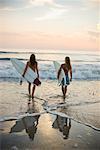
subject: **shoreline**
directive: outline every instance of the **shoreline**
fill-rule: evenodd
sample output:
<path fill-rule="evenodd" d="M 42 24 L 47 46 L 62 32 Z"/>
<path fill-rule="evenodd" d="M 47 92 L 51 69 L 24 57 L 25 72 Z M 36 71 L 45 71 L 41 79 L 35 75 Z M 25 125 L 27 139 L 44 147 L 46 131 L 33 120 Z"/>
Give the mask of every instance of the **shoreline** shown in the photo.
<path fill-rule="evenodd" d="M 86 121 L 90 122 L 98 127 L 99 127 L 99 109 L 98 111 L 99 105 L 99 88 L 100 82 L 96 81 L 86 81 L 82 82 L 74 81 L 72 83 L 68 88 L 68 94 L 66 98 L 66 105 L 62 107 L 51 107 L 54 105 L 59 104 L 63 102 L 61 90 L 56 81 L 52 81 L 48 80 L 49 81 L 43 81 L 41 87 L 37 87 L 35 95 L 34 103 L 32 103 L 27 95 L 27 84 L 25 81 L 21 87 L 18 82 L 14 82 L 4 81 L 0 82 L 0 92 L 1 90 L 0 98 L 1 96 L 0 105 L 0 110 L 1 110 L 0 114 L 2 117 L 7 116 L 12 117 L 12 120 L 1 122 L 0 121 L 0 126 L 1 136 L 0 134 L 1 142 L 1 146 L 2 150 L 14 150 L 14 148 L 17 150 L 33 150 L 31 149 L 38 150 L 52 150 L 50 149 L 59 150 L 64 150 L 68 149 L 71 150 L 75 149 L 82 150 L 86 149 L 87 150 L 94 149 L 100 150 L 100 141 L 99 143 L 100 136 L 100 132 L 93 129 L 89 127 L 74 121 L 75 120 L 71 119 L 71 126 L 68 125 L 68 121 L 66 125 L 66 119 L 69 120 L 68 117 L 66 116 L 70 116 L 75 119 L 79 118 L 80 121 Z M 37 123 L 35 121 L 35 129 L 33 129 L 33 124 L 31 128 L 32 121 L 36 115 L 40 117 Z M 48 108 L 52 109 L 52 113 L 56 111 L 57 113 L 56 115 L 48 113 L 48 110 L 43 109 L 44 103 L 47 109 Z M 33 140 L 30 139 L 28 132 L 31 131 L 31 133 L 35 132 L 33 136 Z M 29 131 L 27 126 L 31 127 Z M 69 137 L 67 139 L 63 139 L 67 136 Z M 24 129 L 23 126 L 23 119 L 24 121 Z M 43 102 L 46 100 L 47 104 Z M 13 120 L 14 116 L 16 120 Z M 12 133 L 9 132 L 12 131 Z M 29 103 L 30 100 L 30 105 Z"/>
<path fill-rule="evenodd" d="M 36 132 L 34 133 L 33 140 L 31 139 L 25 129 L 21 132 L 14 132 L 10 133 L 11 129 L 15 124 L 15 121 L 8 121 L 3 123 L 2 126 L 4 126 L 4 128 L 0 128 L 1 132 L 1 146 L 2 150 L 12 150 L 15 148 L 18 150 L 33 150 L 31 149 L 38 150 L 36 149 L 41 150 L 47 149 L 52 150 L 50 149 L 59 150 L 64 150 L 68 149 L 71 150 L 75 149 L 82 150 L 86 149 L 87 150 L 93 149 L 94 150 L 99 150 L 100 146 L 99 140 L 100 136 L 100 132 L 95 131 L 92 129 L 83 125 L 77 123 L 73 121 L 71 121 L 71 126 L 69 132 L 68 138 L 66 139 L 64 139 L 63 133 L 57 129 L 52 127 L 53 123 L 54 117 L 49 114 L 43 114 L 45 115 L 41 115 L 39 119 L 39 123 L 38 123 Z"/>

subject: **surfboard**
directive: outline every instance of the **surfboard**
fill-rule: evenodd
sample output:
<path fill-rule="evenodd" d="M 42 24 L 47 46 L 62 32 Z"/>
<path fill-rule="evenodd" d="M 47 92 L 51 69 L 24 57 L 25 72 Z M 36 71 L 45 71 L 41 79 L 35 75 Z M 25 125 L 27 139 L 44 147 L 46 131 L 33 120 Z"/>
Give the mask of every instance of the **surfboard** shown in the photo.
<path fill-rule="evenodd" d="M 61 85 L 62 80 L 64 77 L 64 85 L 66 85 L 66 77 L 63 69 L 62 68 L 58 81 L 59 85 Z M 58 71 L 59 71 L 61 65 L 56 61 L 53 61 L 54 66 L 56 71 L 57 76 L 58 75 Z"/>
<path fill-rule="evenodd" d="M 12 58 L 10 59 L 13 65 L 19 74 L 22 76 L 23 73 L 26 66 L 23 62 L 15 58 Z M 34 81 L 37 77 L 37 73 L 33 71 L 29 66 L 26 72 L 24 77 L 28 82 L 33 83 Z"/>

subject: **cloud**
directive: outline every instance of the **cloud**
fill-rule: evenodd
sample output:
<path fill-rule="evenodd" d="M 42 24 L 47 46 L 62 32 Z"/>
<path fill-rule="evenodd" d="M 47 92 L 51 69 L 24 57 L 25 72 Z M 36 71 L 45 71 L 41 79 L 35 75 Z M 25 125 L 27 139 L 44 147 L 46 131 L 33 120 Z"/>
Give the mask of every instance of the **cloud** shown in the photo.
<path fill-rule="evenodd" d="M 88 33 L 91 37 L 98 38 L 100 37 L 100 32 L 96 31 L 91 31 L 93 30 L 89 31 L 88 32 Z"/>
<path fill-rule="evenodd" d="M 63 6 L 58 3 L 55 2 L 55 0 L 31 0 L 30 3 L 35 6 L 41 6 L 39 5 L 44 6 L 44 5 L 47 6 L 51 7 L 54 8 L 52 7 L 58 8 L 62 8 Z"/>
<path fill-rule="evenodd" d="M 54 4 L 53 0 L 32 0 L 29 2 L 33 5 L 37 6 L 41 5 L 42 6 L 46 4 L 54 5 L 52 4 Z"/>
<path fill-rule="evenodd" d="M 84 0 L 55 0 L 56 3 L 61 5 L 64 6 L 82 6 L 84 2 Z"/>
<path fill-rule="evenodd" d="M 57 8 L 61 9 L 65 8 L 63 9 L 68 8 L 76 8 L 76 7 L 80 8 L 84 8 L 88 6 L 89 8 L 92 4 L 92 6 L 96 6 L 99 5 L 100 0 L 0 0 L 0 10 L 13 10 L 27 8 L 31 7 L 35 7 L 42 6 L 40 7 L 47 6 L 51 8 Z"/>
<path fill-rule="evenodd" d="M 99 4 L 100 2 L 100 0 L 88 0 L 91 2 L 95 4 Z"/>
<path fill-rule="evenodd" d="M 12 36 L 22 36 L 22 34 L 21 33 L 13 32 L 5 32 L 7 31 L 3 32 L 4 31 L 0 32 L 0 36 L 9 36 L 7 37 Z"/>
<path fill-rule="evenodd" d="M 100 0 L 55 0 L 56 4 L 58 4 L 62 6 L 63 7 L 65 7 L 71 9 L 78 9 L 84 11 L 85 11 L 92 8 L 98 8 L 100 3 Z"/>
<path fill-rule="evenodd" d="M 98 23 L 97 26 L 97 30 L 99 30 L 100 32 L 100 23 Z"/>
<path fill-rule="evenodd" d="M 94 9 L 98 10 L 100 5 L 100 0 L 88 0 L 88 3 L 87 1 L 86 6 L 88 6 L 90 8 L 96 8 Z"/>
<path fill-rule="evenodd" d="M 95 41 L 87 40 L 89 39 L 85 37 L 80 35 L 71 35 L 73 36 L 62 34 L 56 34 L 56 35 L 52 33 L 48 34 L 47 32 L 38 32 L 34 31 L 36 32 L 32 32 L 20 33 L 22 34 L 15 32 L 7 32 L 1 33 L 5 35 L 3 37 L 0 32 L 0 44 L 2 48 L 28 48 L 51 49 L 83 49 L 98 49 L 97 44 Z"/>
<path fill-rule="evenodd" d="M 0 0 L 0 10 L 6 10 L 10 11 L 11 10 L 12 11 L 13 10 L 26 8 L 33 7 L 42 6 L 40 7 L 45 6 L 51 7 L 54 8 L 52 7 L 61 8 L 62 6 L 62 5 L 55 3 L 54 0 Z"/>
<path fill-rule="evenodd" d="M 10 10 L 25 8 L 35 6 L 33 7 L 38 6 L 47 6 L 53 8 L 61 8 L 61 9 L 66 7 L 69 6 L 79 6 L 83 5 L 84 0 L 83 2 L 83 0 L 62 0 L 64 1 L 60 0 L 0 0 L 0 9 L 8 10 L 12 9 Z"/>
<path fill-rule="evenodd" d="M 49 11 L 46 15 L 39 17 L 38 17 L 34 20 L 40 21 L 47 20 L 50 19 L 48 20 L 58 19 L 59 17 L 63 15 L 63 13 L 67 11 L 66 9 L 54 9 L 52 8 L 50 12 Z"/>
<path fill-rule="evenodd" d="M 0 9 L 3 10 L 12 10 L 21 9 L 29 6 L 30 4 L 30 0 L 0 0 Z"/>

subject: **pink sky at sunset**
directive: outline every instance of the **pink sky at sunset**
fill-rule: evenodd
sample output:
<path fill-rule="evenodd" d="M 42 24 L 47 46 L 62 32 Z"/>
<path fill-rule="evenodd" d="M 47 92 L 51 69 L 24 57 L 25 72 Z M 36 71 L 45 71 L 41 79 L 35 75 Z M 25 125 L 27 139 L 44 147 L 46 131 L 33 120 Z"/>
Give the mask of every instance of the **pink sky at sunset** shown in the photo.
<path fill-rule="evenodd" d="M 31 49 L 33 48 L 46 49 L 50 49 L 83 50 L 99 50 L 99 37 L 100 33 L 99 12 L 99 0 L 0 0 L 0 16 L 1 20 L 0 25 L 0 48 L 27 48 Z"/>

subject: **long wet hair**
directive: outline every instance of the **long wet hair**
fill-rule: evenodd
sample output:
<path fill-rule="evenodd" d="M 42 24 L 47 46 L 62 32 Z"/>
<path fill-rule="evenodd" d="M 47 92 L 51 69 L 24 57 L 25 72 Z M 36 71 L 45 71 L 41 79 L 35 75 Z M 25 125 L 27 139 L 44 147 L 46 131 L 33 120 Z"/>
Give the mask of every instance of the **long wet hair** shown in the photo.
<path fill-rule="evenodd" d="M 67 65 L 69 71 L 71 68 L 70 58 L 68 57 L 69 56 L 65 57 L 65 62 Z"/>
<path fill-rule="evenodd" d="M 37 63 L 36 60 L 36 58 L 34 54 L 33 53 L 30 57 L 30 61 L 31 65 L 33 65 Z"/>

